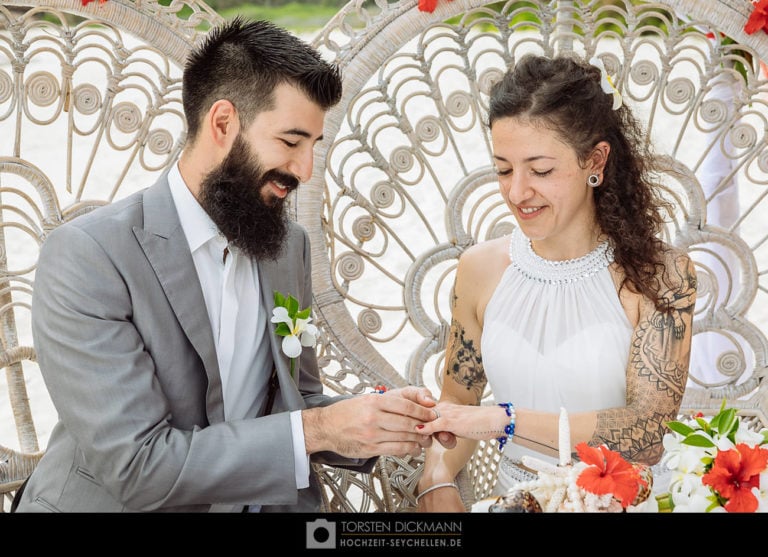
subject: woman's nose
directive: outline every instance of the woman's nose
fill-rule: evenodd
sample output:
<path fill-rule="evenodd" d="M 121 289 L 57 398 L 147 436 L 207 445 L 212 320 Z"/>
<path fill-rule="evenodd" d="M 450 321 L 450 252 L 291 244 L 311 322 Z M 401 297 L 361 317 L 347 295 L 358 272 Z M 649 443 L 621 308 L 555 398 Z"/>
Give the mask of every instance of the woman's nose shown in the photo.
<path fill-rule="evenodd" d="M 510 203 L 517 205 L 530 198 L 532 193 L 529 182 L 524 176 L 519 174 L 510 176 L 506 184 L 506 197 Z"/>

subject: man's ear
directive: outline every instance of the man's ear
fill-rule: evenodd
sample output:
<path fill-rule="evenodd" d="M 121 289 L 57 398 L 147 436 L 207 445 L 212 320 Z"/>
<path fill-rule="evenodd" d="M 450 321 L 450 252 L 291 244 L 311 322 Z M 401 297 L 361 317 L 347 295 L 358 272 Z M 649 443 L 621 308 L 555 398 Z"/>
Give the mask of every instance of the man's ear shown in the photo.
<path fill-rule="evenodd" d="M 605 141 L 600 141 L 594 148 L 588 160 L 588 166 L 593 173 L 602 174 L 604 170 L 610 151 L 610 144 Z"/>
<path fill-rule="evenodd" d="M 222 99 L 215 102 L 211 107 L 207 115 L 209 132 L 211 139 L 216 146 L 228 152 L 239 132 L 239 119 L 235 106 L 228 100 Z"/>

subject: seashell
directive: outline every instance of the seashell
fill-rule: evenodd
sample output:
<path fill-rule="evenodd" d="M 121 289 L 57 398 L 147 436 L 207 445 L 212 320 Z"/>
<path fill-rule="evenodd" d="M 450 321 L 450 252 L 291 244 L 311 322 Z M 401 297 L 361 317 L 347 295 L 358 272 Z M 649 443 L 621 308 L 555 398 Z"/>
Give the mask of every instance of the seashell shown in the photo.
<path fill-rule="evenodd" d="M 506 495 L 499 497 L 489 508 L 489 512 L 529 513 L 543 513 L 541 505 L 532 493 L 526 490 L 520 489 L 514 489 L 509 491 Z"/>
<path fill-rule="evenodd" d="M 653 486 L 653 474 L 651 468 L 647 465 L 640 463 L 633 463 L 634 468 L 647 483 L 646 486 L 640 486 L 638 493 L 632 503 L 633 506 L 639 505 L 648 499 L 652 492 Z"/>

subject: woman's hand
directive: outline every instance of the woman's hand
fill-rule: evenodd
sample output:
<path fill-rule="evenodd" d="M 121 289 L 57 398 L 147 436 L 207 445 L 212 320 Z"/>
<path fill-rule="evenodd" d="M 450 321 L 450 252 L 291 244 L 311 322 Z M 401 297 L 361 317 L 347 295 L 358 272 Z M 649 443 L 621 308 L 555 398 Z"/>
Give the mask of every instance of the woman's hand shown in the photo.
<path fill-rule="evenodd" d="M 417 432 L 426 435 L 432 435 L 442 432 L 447 432 L 458 437 L 476 440 L 487 440 L 504 436 L 504 428 L 509 423 L 509 419 L 504 408 L 497 406 L 472 406 L 440 401 L 432 410 L 438 415 L 433 421 L 417 426 Z"/>

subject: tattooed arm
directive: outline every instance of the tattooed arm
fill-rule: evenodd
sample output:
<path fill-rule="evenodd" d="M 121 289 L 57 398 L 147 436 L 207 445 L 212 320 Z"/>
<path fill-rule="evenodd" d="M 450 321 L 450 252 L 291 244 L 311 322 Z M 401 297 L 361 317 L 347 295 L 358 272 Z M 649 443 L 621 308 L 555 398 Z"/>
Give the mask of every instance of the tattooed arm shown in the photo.
<path fill-rule="evenodd" d="M 432 486 L 453 481 L 475 450 L 479 439 L 491 439 L 500 436 L 509 420 L 504 409 L 497 406 L 479 406 L 488 381 L 483 368 L 480 344 L 482 330 L 480 316 L 508 260 L 505 241 L 498 252 L 494 251 L 494 241 L 468 249 L 459 261 L 451 306 L 452 319 L 445 354 L 445 363 L 439 407 L 441 418 L 425 425 L 423 430 L 439 435 L 441 429 L 432 427 L 435 422 L 441 422 L 459 438 L 454 449 L 446 449 L 441 443 L 434 443 L 426 450 L 424 467 L 418 484 L 418 494 Z M 419 510 L 430 512 L 464 511 L 465 507 L 456 489 L 448 487 L 427 492 L 419 501 Z M 499 252 L 501 257 L 494 257 Z"/>
<path fill-rule="evenodd" d="M 662 295 L 670 311 L 660 313 L 653 303 L 637 294 L 624 294 L 621 300 L 635 324 L 626 371 L 626 406 L 619 408 L 569 414 L 572 446 L 583 441 L 596 445 L 603 443 L 630 460 L 652 464 L 659 460 L 663 451 L 662 438 L 667 429 L 664 423 L 677 418 L 688 375 L 694 306 L 696 297 L 696 278 L 693 264 L 687 255 L 677 251 L 669 253 L 660 280 Z M 474 409 L 449 403 L 477 404 L 485 387 L 485 378 L 479 346 L 480 337 L 479 322 L 473 314 L 462 311 L 462 296 L 473 297 L 472 289 L 461 290 L 457 287 L 456 307 L 450 338 L 443 397 L 437 407 L 442 417 L 425 425 L 422 432 L 428 435 L 442 429 L 470 439 L 489 439 L 500 436 L 488 432 L 503 427 L 503 416 L 489 415 L 486 406 Z M 516 431 L 511 442 L 557 457 L 559 415 L 534 409 L 517 407 Z"/>
<path fill-rule="evenodd" d="M 626 407 L 606 410 L 597 413 L 594 433 L 589 443 L 593 445 L 604 443 L 611 449 L 619 451 L 629 460 L 651 464 L 658 462 L 663 452 L 662 438 L 668 430 L 665 423 L 677 418 L 688 376 L 694 307 L 696 298 L 696 273 L 690 258 L 679 251 L 670 251 L 660 281 L 663 297 L 670 310 L 666 313 L 659 312 L 650 300 L 644 299 L 640 302 L 639 318 L 633 334 L 627 370 Z"/>

